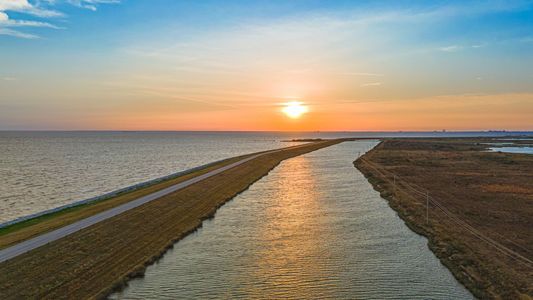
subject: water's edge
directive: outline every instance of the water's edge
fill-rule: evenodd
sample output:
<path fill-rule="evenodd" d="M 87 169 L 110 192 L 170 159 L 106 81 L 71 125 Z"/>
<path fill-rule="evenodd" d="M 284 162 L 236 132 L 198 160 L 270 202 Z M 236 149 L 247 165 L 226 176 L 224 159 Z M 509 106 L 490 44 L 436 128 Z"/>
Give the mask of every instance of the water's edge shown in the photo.
<path fill-rule="evenodd" d="M 169 250 L 173 248 L 175 244 L 186 237 L 202 228 L 204 221 L 209 220 L 214 218 L 219 208 L 247 190 L 256 182 L 260 180 L 267 175 L 282 162 L 287 159 L 288 159 L 324 148 L 323 146 L 319 148 L 280 160 L 275 164 L 265 173 L 249 183 L 246 187 L 239 191 L 237 191 L 230 197 L 224 200 L 207 214 L 201 218 L 198 225 L 190 230 L 182 233 L 179 237 L 170 241 L 169 242 L 166 247 L 162 248 L 160 252 L 155 254 L 140 267 L 133 270 L 121 278 L 108 289 L 101 292 L 96 298 L 107 299 L 114 293 L 122 291 L 127 286 L 129 281 L 136 278 L 143 278 L 147 267 L 158 262 Z M 325 148 L 340 143 L 338 142 L 325 146 Z"/>
<path fill-rule="evenodd" d="M 343 298 L 353 298 L 355 294 L 365 298 L 371 295 L 379 295 L 393 299 L 398 297 L 396 288 L 412 286 L 404 295 L 422 299 L 421 295 L 433 295 L 438 299 L 448 299 L 452 294 L 466 299 L 473 297 L 427 247 L 428 240 L 404 224 L 395 210 L 391 210 L 359 170 L 352 166 L 353 156 L 357 156 L 358 150 L 337 145 L 337 151 L 325 149 L 304 159 L 296 157 L 269 172 L 268 177 L 248 188 L 248 193 L 234 197 L 216 212 L 216 217 L 202 224 L 201 229 L 174 245 L 173 249 L 164 254 L 159 263 L 146 269 L 145 277 L 132 280 L 119 292 L 108 296 L 112 299 L 134 299 L 186 297 L 224 298 L 231 295 L 238 298 L 290 297 L 300 297 L 307 293 L 297 289 L 305 286 L 310 295 Z M 333 232 L 336 237 L 344 236 L 348 243 L 325 239 L 336 249 L 307 244 L 304 236 L 331 238 Z M 310 214 L 299 213 L 303 198 L 305 203 L 317 203 L 324 211 L 315 206 L 312 220 L 317 222 L 306 222 Z M 351 263 L 334 266 L 348 253 L 357 253 L 357 257 L 370 256 L 360 261 L 350 258 Z M 437 272 L 427 274 L 437 282 L 417 277 L 429 269 Z M 316 269 L 311 268 L 310 273 L 300 264 L 304 261 L 312 262 Z M 360 154 L 365 153 L 377 145 L 376 141 L 370 146 L 360 146 Z M 276 257 L 286 257 L 276 264 L 266 252 L 276 253 Z M 395 234 L 385 232 L 390 224 L 396 228 L 404 227 Z M 384 234 L 376 234 L 372 228 L 381 227 L 382 223 L 385 229 Z M 279 249 L 296 250 L 294 255 L 278 253 Z M 402 251 L 399 257 L 389 251 L 397 246 Z M 305 254 L 306 245 L 319 250 Z M 373 278 L 373 283 L 366 282 L 360 278 Z M 357 237 L 368 232 L 369 239 Z M 256 214 L 257 209 L 271 213 Z M 429 263 L 425 268 L 418 269 L 424 262 Z M 390 271 L 393 266 L 404 271 Z M 319 277 L 320 270 L 329 277 Z M 316 189 L 316 194 L 303 192 Z M 363 212 L 365 217 L 357 218 L 358 214 Z M 196 276 L 204 272 L 210 276 Z M 358 190 L 362 196 L 354 197 Z M 317 251 L 322 254 L 312 256 Z M 383 287 L 379 282 L 387 282 Z M 360 270 L 353 273 L 347 270 Z"/>
<path fill-rule="evenodd" d="M 192 168 L 167 175 L 146 181 L 122 188 L 97 196 L 77 201 L 39 212 L 25 216 L 19 217 L 13 220 L 1 223 L 0 224 L 0 229 L 26 221 L 59 212 L 63 210 L 87 204 L 91 204 L 100 201 L 107 200 L 125 193 L 132 192 L 144 188 L 172 179 L 198 171 L 226 161 L 233 158 L 224 159 L 212 162 Z"/>
<path fill-rule="evenodd" d="M 379 192 L 381 198 L 387 201 L 390 208 L 393 209 L 408 228 L 415 233 L 426 238 L 427 240 L 427 246 L 438 259 L 442 265 L 446 267 L 456 279 L 457 281 L 471 292 L 473 296 L 479 299 L 483 299 L 484 294 L 475 285 L 462 271 L 460 268 L 460 264 L 454 264 L 446 257 L 444 252 L 438 250 L 436 243 L 436 238 L 433 234 L 429 234 L 425 229 L 410 221 L 398 207 L 392 204 L 392 192 L 386 189 L 383 185 L 384 182 L 378 177 L 374 176 L 360 164 L 357 164 L 357 159 L 354 163 L 354 167 L 361 172 L 372 186 L 375 191 Z M 375 149 L 383 142 L 379 142 L 371 151 Z"/>

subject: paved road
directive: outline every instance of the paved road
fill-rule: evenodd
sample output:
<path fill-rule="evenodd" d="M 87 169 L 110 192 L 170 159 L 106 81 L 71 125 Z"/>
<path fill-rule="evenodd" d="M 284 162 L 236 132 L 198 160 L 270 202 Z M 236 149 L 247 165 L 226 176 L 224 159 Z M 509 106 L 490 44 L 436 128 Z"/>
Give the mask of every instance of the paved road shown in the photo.
<path fill-rule="evenodd" d="M 154 200 L 179 190 L 210 177 L 211 177 L 263 155 L 287 149 L 285 148 L 261 153 L 241 160 L 222 167 L 158 191 L 100 213 L 47 233 L 38 236 L 7 248 L 0 250 L 0 263 L 54 241 L 85 228 L 110 218 Z"/>

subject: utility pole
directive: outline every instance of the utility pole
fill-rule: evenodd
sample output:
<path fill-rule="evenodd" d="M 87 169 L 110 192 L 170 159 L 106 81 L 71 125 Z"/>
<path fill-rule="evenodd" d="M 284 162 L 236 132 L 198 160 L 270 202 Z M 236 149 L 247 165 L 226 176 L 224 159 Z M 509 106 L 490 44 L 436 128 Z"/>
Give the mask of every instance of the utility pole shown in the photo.
<path fill-rule="evenodd" d="M 396 176 L 397 175 L 393 174 L 393 198 L 396 192 Z"/>
<path fill-rule="evenodd" d="M 427 190 L 426 192 L 426 224 L 430 223 L 429 222 L 429 194 Z"/>

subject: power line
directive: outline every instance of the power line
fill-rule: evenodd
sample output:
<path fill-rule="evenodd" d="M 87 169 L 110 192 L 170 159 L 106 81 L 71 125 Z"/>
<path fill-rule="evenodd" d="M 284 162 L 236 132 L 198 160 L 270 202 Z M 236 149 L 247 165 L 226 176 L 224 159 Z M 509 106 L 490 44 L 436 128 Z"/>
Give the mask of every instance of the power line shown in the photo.
<path fill-rule="evenodd" d="M 533 267 L 533 261 L 487 236 L 460 218 L 449 210 L 444 205 L 434 198 L 429 196 L 429 191 L 415 184 L 413 184 L 424 191 L 415 188 L 405 181 L 400 176 L 382 168 L 378 168 L 377 165 L 369 161 L 363 157 L 358 157 L 364 162 L 378 173 L 384 176 L 383 179 L 390 184 L 393 183 L 393 189 L 396 193 L 396 185 L 403 186 L 420 195 L 426 197 L 426 224 L 429 224 L 429 204 L 432 203 L 441 211 L 455 223 L 478 238 L 497 249 L 497 250 L 510 257 L 521 260 L 529 267 Z M 393 182 L 387 177 L 386 173 L 391 174 L 393 178 Z M 416 200 L 418 198 L 414 197 L 412 198 Z"/>

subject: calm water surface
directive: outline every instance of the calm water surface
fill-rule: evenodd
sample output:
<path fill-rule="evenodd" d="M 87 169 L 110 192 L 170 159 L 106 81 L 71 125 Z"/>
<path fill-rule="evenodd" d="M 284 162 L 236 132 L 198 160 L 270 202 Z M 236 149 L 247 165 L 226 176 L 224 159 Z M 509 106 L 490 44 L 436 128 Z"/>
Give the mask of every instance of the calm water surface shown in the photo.
<path fill-rule="evenodd" d="M 0 219 L 0 223 L 77 201 L 101 195 L 108 192 L 167 175 L 221 159 L 291 145 L 281 141 L 286 139 L 299 138 L 377 137 L 424 137 L 490 136 L 507 135 L 512 133 L 470 132 L 329 132 L 286 133 L 274 132 L 16 132 L 0 131 Z"/>
<path fill-rule="evenodd" d="M 0 223 L 62 205 L 104 194 L 111 191 L 222 159 L 249 153 L 288 146 L 295 143 L 280 142 L 285 136 L 264 134 L 161 132 L 0 132 L 0 219 Z"/>
<path fill-rule="evenodd" d="M 427 248 L 427 240 L 410 231 L 352 164 L 359 151 L 364 152 L 377 142 L 348 142 L 284 161 L 269 174 L 220 209 L 213 220 L 204 222 L 203 228 L 179 242 L 155 265 L 148 268 L 144 278 L 131 281 L 126 289 L 120 293 L 112 295 L 112 299 L 167 299 L 253 298 L 274 299 L 279 298 L 410 299 L 472 299 L 470 293 L 456 281 L 450 273 Z"/>
<path fill-rule="evenodd" d="M 533 147 L 491 147 L 490 150 L 494 152 L 517 153 L 528 154 L 533 154 Z"/>

